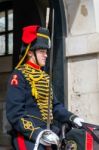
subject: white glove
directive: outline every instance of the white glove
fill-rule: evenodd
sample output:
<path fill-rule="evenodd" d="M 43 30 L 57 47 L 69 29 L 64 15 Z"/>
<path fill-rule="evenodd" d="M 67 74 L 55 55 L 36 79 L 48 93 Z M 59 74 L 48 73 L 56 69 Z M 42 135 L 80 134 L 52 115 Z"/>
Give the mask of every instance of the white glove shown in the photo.
<path fill-rule="evenodd" d="M 77 127 L 82 127 L 82 123 L 84 122 L 84 119 L 77 117 L 73 120 L 73 121 L 75 125 L 79 126 Z"/>
<path fill-rule="evenodd" d="M 59 138 L 55 133 L 50 130 L 48 130 L 44 132 L 40 140 L 40 143 L 44 145 L 49 146 L 52 144 L 54 144 L 58 146 L 59 144 Z"/>

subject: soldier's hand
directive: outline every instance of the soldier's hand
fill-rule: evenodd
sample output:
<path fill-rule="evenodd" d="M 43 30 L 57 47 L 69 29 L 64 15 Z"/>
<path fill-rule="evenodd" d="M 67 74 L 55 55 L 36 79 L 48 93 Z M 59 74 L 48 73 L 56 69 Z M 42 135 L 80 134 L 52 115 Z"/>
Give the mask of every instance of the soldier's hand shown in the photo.
<path fill-rule="evenodd" d="M 75 125 L 77 127 L 82 127 L 84 121 L 85 120 L 75 115 L 71 115 L 69 119 L 73 125 Z"/>
<path fill-rule="evenodd" d="M 79 127 L 82 127 L 82 123 L 84 122 L 84 119 L 77 117 L 73 120 L 73 123 Z"/>

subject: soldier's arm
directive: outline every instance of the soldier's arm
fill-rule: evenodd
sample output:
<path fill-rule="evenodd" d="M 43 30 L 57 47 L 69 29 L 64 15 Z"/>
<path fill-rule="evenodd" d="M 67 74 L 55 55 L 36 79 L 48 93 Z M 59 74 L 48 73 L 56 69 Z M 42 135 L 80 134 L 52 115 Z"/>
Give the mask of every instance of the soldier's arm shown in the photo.
<path fill-rule="evenodd" d="M 55 119 L 63 123 L 67 122 L 70 123 L 72 122 L 70 120 L 71 116 L 75 116 L 72 112 L 68 111 L 63 104 L 59 102 L 55 96 L 54 94 L 53 105 L 53 114 Z"/>
<path fill-rule="evenodd" d="M 42 129 L 38 126 L 34 122 L 33 118 L 29 117 L 26 111 L 25 106 L 26 98 L 25 89 L 26 91 L 25 84 L 25 80 L 22 74 L 23 73 L 21 73 L 17 71 L 16 71 L 11 75 L 8 85 L 7 95 L 6 98 L 6 111 L 8 120 L 12 126 L 13 129 L 19 132 L 26 137 L 31 140 L 35 141 L 36 138 Z"/>

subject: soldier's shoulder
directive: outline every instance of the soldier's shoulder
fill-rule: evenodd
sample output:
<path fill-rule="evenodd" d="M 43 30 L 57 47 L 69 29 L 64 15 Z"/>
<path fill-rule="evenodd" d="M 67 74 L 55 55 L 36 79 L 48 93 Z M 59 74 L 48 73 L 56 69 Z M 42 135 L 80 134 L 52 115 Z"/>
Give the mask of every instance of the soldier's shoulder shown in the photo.
<path fill-rule="evenodd" d="M 24 78 L 24 76 L 21 69 L 19 68 L 15 69 L 17 68 L 13 69 L 13 70 L 10 74 L 10 78 L 15 77 Z"/>

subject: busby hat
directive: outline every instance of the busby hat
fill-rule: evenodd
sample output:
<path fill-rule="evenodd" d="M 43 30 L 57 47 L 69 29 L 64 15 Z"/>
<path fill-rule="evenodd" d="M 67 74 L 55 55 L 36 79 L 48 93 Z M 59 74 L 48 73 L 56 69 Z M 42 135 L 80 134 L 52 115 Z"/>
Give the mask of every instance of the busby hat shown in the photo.
<path fill-rule="evenodd" d="M 50 49 L 51 45 L 50 41 L 50 37 L 49 30 L 45 28 L 41 27 L 37 25 L 30 25 L 32 26 L 28 26 L 24 27 L 22 31 L 23 31 L 22 34 L 22 40 L 23 44 L 21 50 L 21 54 L 24 53 L 24 54 L 20 61 L 16 67 L 17 68 L 19 67 L 24 60 L 28 52 L 28 50 L 29 50 L 33 51 L 31 50 L 42 49 Z"/>
<path fill-rule="evenodd" d="M 26 44 L 30 44 L 31 42 L 31 45 L 30 50 L 43 49 L 49 49 L 50 47 L 50 39 L 49 30 L 45 28 L 35 25 L 31 26 L 28 26 L 23 28 L 22 41 L 22 42 Z"/>

